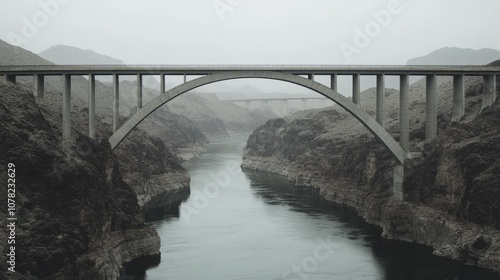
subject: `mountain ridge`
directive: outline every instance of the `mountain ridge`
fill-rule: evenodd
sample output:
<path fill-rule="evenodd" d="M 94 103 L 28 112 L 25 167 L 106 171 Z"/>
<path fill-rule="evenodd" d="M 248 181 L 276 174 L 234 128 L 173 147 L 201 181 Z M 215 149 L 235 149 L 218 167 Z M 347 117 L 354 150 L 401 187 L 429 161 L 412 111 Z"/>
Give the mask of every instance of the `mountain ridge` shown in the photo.
<path fill-rule="evenodd" d="M 446 47 L 433 51 L 426 55 L 414 58 L 408 60 L 407 65 L 484 65 L 500 59 L 500 51 L 495 49 L 487 48 L 478 49 L 451 47 Z"/>
<path fill-rule="evenodd" d="M 80 64 L 86 65 L 91 64 L 109 64 L 124 65 L 125 63 L 120 60 L 107 55 L 104 55 L 91 50 L 86 49 L 86 50 L 71 46 L 63 45 L 57 45 L 51 47 L 46 50 L 39 53 L 38 55 L 43 58 L 54 63 L 59 65 Z M 73 61 L 69 64 L 68 61 Z"/>

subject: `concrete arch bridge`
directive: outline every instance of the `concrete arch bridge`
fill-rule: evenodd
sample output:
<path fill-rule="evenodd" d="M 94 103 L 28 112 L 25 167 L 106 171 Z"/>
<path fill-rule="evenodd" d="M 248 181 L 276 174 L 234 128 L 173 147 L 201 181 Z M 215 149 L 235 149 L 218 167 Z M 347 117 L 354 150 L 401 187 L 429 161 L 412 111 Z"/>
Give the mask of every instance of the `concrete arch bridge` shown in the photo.
<path fill-rule="evenodd" d="M 403 200 L 404 161 L 412 156 L 409 150 L 409 76 L 426 76 L 426 141 L 430 143 L 437 135 L 437 111 L 436 104 L 437 76 L 452 76 L 454 85 L 453 98 L 453 114 L 452 121 L 458 121 L 465 113 L 464 76 L 483 76 L 483 108 L 491 106 L 497 97 L 496 78 L 500 71 L 500 67 L 486 66 L 369 66 L 297 65 L 134 65 L 127 66 L 119 65 L 70 65 L 68 66 L 0 66 L 0 73 L 9 82 L 15 83 L 18 76 L 33 76 L 34 95 L 43 98 L 45 76 L 63 75 L 64 79 L 63 92 L 63 140 L 71 140 L 71 76 L 82 75 L 89 77 L 89 136 L 95 139 L 95 75 L 113 75 L 114 98 L 113 115 L 113 134 L 108 140 L 113 149 L 143 120 L 154 111 L 171 100 L 189 91 L 212 83 L 229 80 L 251 78 L 269 79 L 287 82 L 301 86 L 316 92 L 344 108 L 366 127 L 390 152 L 397 164 L 394 171 L 393 193 L 394 199 Z M 384 120 L 385 76 L 400 76 L 400 104 L 399 108 L 400 138 L 398 142 L 384 129 Z M 137 76 L 137 112 L 122 125 L 119 121 L 119 76 L 132 75 Z M 372 117 L 360 107 L 360 79 L 362 75 L 375 76 L 377 81 L 376 118 Z M 161 95 L 143 106 L 143 91 L 142 78 L 146 75 L 159 75 Z M 352 101 L 337 92 L 337 79 L 339 75 L 351 76 L 353 84 Z M 184 83 L 169 90 L 165 91 L 165 79 L 167 75 L 184 77 Z M 330 76 L 331 82 L 328 87 L 314 80 L 316 75 Z M 187 76 L 197 76 L 188 82 Z"/>

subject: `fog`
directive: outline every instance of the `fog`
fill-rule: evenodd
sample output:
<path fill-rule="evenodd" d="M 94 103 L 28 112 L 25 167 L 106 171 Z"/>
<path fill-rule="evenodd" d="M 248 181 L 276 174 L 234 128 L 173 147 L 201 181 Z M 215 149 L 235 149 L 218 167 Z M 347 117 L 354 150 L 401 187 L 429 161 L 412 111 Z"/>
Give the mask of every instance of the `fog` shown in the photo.
<path fill-rule="evenodd" d="M 138 1 L 126 0 L 88 1 L 64 0 L 43 0 L 9 1 L 3 0 L 0 30 L 0 39 L 38 53 L 52 46 L 61 44 L 90 50 L 122 60 L 127 64 L 405 64 L 409 59 L 425 55 L 437 49 L 448 46 L 477 49 L 486 48 L 500 49 L 500 41 L 496 35 L 500 20 L 497 14 L 500 9 L 500 2 L 496 0 L 467 1 L 463 0 L 357 0 L 314 0 L 198 0 L 194 1 L 154 0 Z M 282 83 L 258 80 L 250 83 L 239 81 L 217 84 L 228 89 L 251 85 L 264 92 L 304 92 L 300 88 Z M 214 86 L 205 88 L 210 91 L 219 90 Z M 319 76 L 319 81 L 329 84 Z"/>

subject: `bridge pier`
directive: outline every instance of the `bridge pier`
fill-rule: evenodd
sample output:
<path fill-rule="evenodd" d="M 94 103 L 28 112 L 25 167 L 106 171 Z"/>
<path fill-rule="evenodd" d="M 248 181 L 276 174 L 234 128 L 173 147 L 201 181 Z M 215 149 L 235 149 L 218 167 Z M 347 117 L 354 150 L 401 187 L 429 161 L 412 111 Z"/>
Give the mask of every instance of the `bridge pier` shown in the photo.
<path fill-rule="evenodd" d="M 402 165 L 397 165 L 394 167 L 393 180 L 393 198 L 398 201 L 403 201 L 404 197 L 404 191 L 403 187 L 404 177 L 404 166 Z"/>
<path fill-rule="evenodd" d="M 352 76 L 353 86 L 353 94 L 352 99 L 355 104 L 359 107 L 361 107 L 360 100 L 360 74 L 355 74 Z"/>
<path fill-rule="evenodd" d="M 113 88 L 114 94 L 113 105 L 113 132 L 117 131 L 119 127 L 119 75 L 115 73 L 114 75 L 113 73 Z"/>
<path fill-rule="evenodd" d="M 64 74 L 63 77 L 64 82 L 63 97 L 63 117 L 62 115 L 63 123 L 63 128 L 62 126 L 63 134 L 63 141 L 67 141 L 71 139 L 71 75 L 67 74 Z"/>
<path fill-rule="evenodd" d="M 453 78 L 453 101 L 452 122 L 459 122 L 460 120 L 463 116 L 465 112 L 465 104 L 464 81 L 464 76 L 465 75 L 462 74 L 458 75 L 454 75 Z"/>
<path fill-rule="evenodd" d="M 283 102 L 283 107 L 282 112 L 283 116 L 289 115 L 288 114 L 288 101 L 286 100 L 281 101 Z"/>
<path fill-rule="evenodd" d="M 483 97 L 482 106 L 481 110 L 485 109 L 493 104 L 496 98 L 496 79 L 495 75 L 487 75 L 483 76 Z"/>
<path fill-rule="evenodd" d="M 33 79 L 34 92 L 33 93 L 35 97 L 39 98 L 43 98 L 44 96 L 44 75 L 40 74 L 34 74 Z"/>
<path fill-rule="evenodd" d="M 331 86 L 330 86 L 332 90 L 335 90 L 333 91 L 337 92 L 337 87 L 338 89 L 337 84 L 338 86 L 337 79 L 337 74 L 333 74 L 330 76 L 331 80 Z"/>
<path fill-rule="evenodd" d="M 95 113 L 96 115 L 95 105 L 96 107 L 95 90 L 95 74 L 89 74 L 89 100 L 88 98 L 89 106 L 89 136 L 92 140 L 96 138 L 96 131 L 95 126 L 96 118 Z"/>
<path fill-rule="evenodd" d="M 400 102 L 399 115 L 400 129 L 399 142 L 404 151 L 408 152 L 410 151 L 409 146 L 409 131 L 410 133 L 409 124 L 409 74 L 404 74 L 400 76 Z"/>
<path fill-rule="evenodd" d="M 377 80 L 376 101 L 376 119 L 379 124 L 383 127 L 384 127 L 384 111 L 385 91 L 385 78 L 384 74 L 381 74 L 377 75 Z"/>
<path fill-rule="evenodd" d="M 13 75 L 5 74 L 7 75 L 3 75 L 5 76 L 5 80 L 8 82 L 15 84 L 16 84 L 16 77 L 17 76 Z"/>
<path fill-rule="evenodd" d="M 492 103 L 496 102 L 496 100 L 498 96 L 499 92 L 497 80 L 498 76 L 495 74 L 493 74 L 493 99 Z"/>
<path fill-rule="evenodd" d="M 137 93 L 136 97 L 137 105 L 137 111 L 138 111 L 142 108 L 143 104 L 142 105 L 143 101 L 143 78 L 142 74 L 137 74 Z"/>
<path fill-rule="evenodd" d="M 437 74 L 430 74 L 432 75 L 427 75 L 426 80 L 426 121 L 425 125 L 426 137 L 426 142 L 428 143 L 432 141 L 436 137 L 437 133 L 437 114 L 436 101 L 437 79 Z"/>
<path fill-rule="evenodd" d="M 403 150 L 407 153 L 410 151 L 409 146 L 409 79 L 409 74 L 404 74 L 400 76 L 400 101 L 399 116 L 400 128 L 399 143 Z M 399 164 L 394 167 L 393 176 L 393 198 L 398 201 L 404 201 L 404 165 Z"/>
<path fill-rule="evenodd" d="M 313 73 L 312 73 L 308 75 L 308 79 L 314 81 L 315 77 Z"/>
<path fill-rule="evenodd" d="M 164 93 L 166 89 L 165 80 L 165 74 L 161 74 L 160 77 L 160 94 Z"/>

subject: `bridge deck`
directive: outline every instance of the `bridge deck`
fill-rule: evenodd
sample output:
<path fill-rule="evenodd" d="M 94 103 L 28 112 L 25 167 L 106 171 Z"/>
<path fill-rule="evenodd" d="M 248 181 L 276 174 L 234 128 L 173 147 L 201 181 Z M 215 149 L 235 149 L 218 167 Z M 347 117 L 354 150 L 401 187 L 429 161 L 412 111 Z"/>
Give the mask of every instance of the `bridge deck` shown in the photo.
<path fill-rule="evenodd" d="M 297 101 L 318 100 L 329 100 L 328 98 L 324 97 L 294 97 L 286 98 L 288 97 L 285 97 L 281 98 L 258 98 L 238 99 L 230 99 L 220 100 L 223 102 L 249 102 L 268 101 Z"/>
<path fill-rule="evenodd" d="M 476 76 L 491 74 L 500 74 L 500 66 L 475 66 L 467 65 L 455 66 L 443 65 L 429 66 L 419 65 L 411 66 L 389 65 L 279 65 L 25 65 L 23 66 L 0 66 L 0 74 L 8 74 L 20 76 L 37 74 L 48 75 L 60 75 L 64 74 L 77 75 L 86 75 L 90 73 L 98 75 L 110 75 L 114 74 L 125 75 L 134 75 L 138 74 L 149 75 L 157 75 L 161 74 L 170 75 L 205 75 L 220 72 L 249 71 L 272 71 L 302 75 L 314 74 L 319 75 L 350 75 L 354 74 L 369 75 L 376 75 L 380 74 L 391 75 L 409 74 L 410 75 L 428 75 L 432 74 L 443 75 L 450 75 L 463 74 L 471 76 Z"/>

